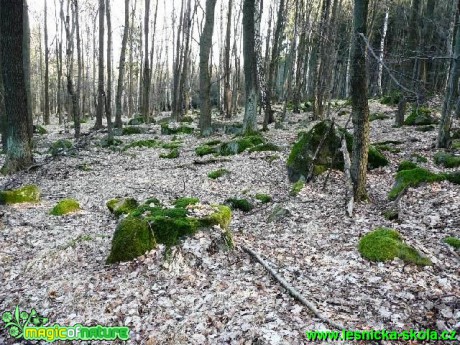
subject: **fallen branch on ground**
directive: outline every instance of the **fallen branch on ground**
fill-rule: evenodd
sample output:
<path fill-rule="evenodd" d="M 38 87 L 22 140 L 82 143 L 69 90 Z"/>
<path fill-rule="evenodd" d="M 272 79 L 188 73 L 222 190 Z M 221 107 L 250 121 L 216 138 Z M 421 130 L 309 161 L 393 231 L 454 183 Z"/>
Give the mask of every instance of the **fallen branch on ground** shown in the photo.
<path fill-rule="evenodd" d="M 313 304 L 313 303 L 307 300 L 293 287 L 285 280 L 276 273 L 258 254 L 251 249 L 245 246 L 241 246 L 242 249 L 249 254 L 265 268 L 275 279 L 278 282 L 287 290 L 289 294 L 300 302 L 308 308 L 313 314 L 324 322 L 336 329 L 342 330 L 346 328 L 342 325 L 330 320 L 325 316 L 319 312 Z"/>

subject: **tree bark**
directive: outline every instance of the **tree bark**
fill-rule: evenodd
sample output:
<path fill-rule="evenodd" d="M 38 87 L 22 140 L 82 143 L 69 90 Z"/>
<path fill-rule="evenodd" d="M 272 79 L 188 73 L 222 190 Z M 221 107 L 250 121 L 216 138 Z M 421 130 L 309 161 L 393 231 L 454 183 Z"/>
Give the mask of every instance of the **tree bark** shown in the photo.
<path fill-rule="evenodd" d="M 224 56 L 224 110 L 226 119 L 231 118 L 232 112 L 232 95 L 230 81 L 231 74 L 230 57 L 231 22 L 233 1 L 229 0 L 228 5 L 228 12 L 227 19 L 226 34 Z"/>
<path fill-rule="evenodd" d="M 26 64 L 28 64 L 30 51 L 27 44 L 27 6 L 21 1 L 2 1 L 0 8 L 0 31 L 2 34 L 0 39 L 1 45 L 1 68 L 5 92 L 6 130 L 7 151 L 6 160 L 2 169 L 3 174 L 10 174 L 25 168 L 33 163 L 31 143 L 31 110 L 29 106 L 27 86 L 29 77 Z"/>
<path fill-rule="evenodd" d="M 45 56 L 45 61 L 44 92 L 44 124 L 46 125 L 50 124 L 50 114 L 49 91 L 49 52 L 48 37 L 47 14 L 47 0 L 45 0 L 44 5 L 44 34 Z"/>
<path fill-rule="evenodd" d="M 150 79 L 149 51 L 149 28 L 150 22 L 149 24 L 150 6 L 150 0 L 145 0 L 145 6 L 144 29 L 144 46 L 145 50 L 144 57 L 143 80 L 142 97 L 142 110 L 141 112 L 144 119 L 148 122 L 149 112 L 149 101 Z"/>
<path fill-rule="evenodd" d="M 200 70 L 199 74 L 200 78 L 200 120 L 199 124 L 200 130 L 200 134 L 204 136 L 208 136 L 212 133 L 211 122 L 210 86 L 209 63 L 209 57 L 212 46 L 212 40 L 214 25 L 214 21 L 215 7 L 217 0 L 206 0 L 205 24 L 200 39 Z"/>
<path fill-rule="evenodd" d="M 105 111 L 107 123 L 108 133 L 108 139 L 110 143 L 113 140 L 112 123 L 112 33 L 111 18 L 110 1 L 112 0 L 107 0 L 106 7 L 107 33 L 107 90 L 105 100 Z"/>
<path fill-rule="evenodd" d="M 256 0 L 244 0 L 243 5 L 243 50 L 244 64 L 245 86 L 246 99 L 245 106 L 245 111 L 243 123 L 243 132 L 246 134 L 257 132 L 257 114 L 258 96 L 257 73 L 257 56 L 255 50 L 255 26 L 256 4 Z"/>
<path fill-rule="evenodd" d="M 104 48 L 104 28 L 105 6 L 105 0 L 99 0 L 99 44 L 98 67 L 98 84 L 97 101 L 96 118 L 95 129 L 101 129 L 103 125 L 102 122 L 104 111 Z"/>
<path fill-rule="evenodd" d="M 351 80 L 352 119 L 354 131 L 354 136 L 352 156 L 351 176 L 353 181 L 354 193 L 354 197 L 357 202 L 367 199 L 366 184 L 366 179 L 368 158 L 369 140 L 369 114 L 367 82 L 366 56 L 366 47 L 364 38 L 367 33 L 367 24 L 368 0 L 355 0 L 354 5 L 354 28 L 352 49 Z"/>
<path fill-rule="evenodd" d="M 122 119 L 121 121 L 122 113 L 122 102 L 121 102 L 123 90 L 124 70 L 125 70 L 126 52 L 127 42 L 129 30 L 129 0 L 125 0 L 125 17 L 123 35 L 121 49 L 119 64 L 119 71 L 117 88 L 116 97 L 115 104 L 116 102 L 116 107 L 115 122 L 114 127 L 118 128 L 122 128 Z"/>

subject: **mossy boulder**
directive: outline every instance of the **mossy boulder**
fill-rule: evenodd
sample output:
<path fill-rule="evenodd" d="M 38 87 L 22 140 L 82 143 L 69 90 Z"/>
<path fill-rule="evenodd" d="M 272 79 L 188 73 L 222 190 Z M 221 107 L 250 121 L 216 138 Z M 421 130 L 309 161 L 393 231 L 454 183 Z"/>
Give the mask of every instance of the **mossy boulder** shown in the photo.
<path fill-rule="evenodd" d="M 145 121 L 143 117 L 141 116 L 135 116 L 135 117 L 131 119 L 128 121 L 128 125 L 132 126 L 135 125 L 140 125 L 145 123 Z"/>
<path fill-rule="evenodd" d="M 218 152 L 218 148 L 214 146 L 205 145 L 201 145 L 195 148 L 195 153 L 200 157 L 211 154 L 214 154 Z"/>
<path fill-rule="evenodd" d="M 305 178 L 309 177 L 310 172 L 312 177 L 319 175 L 330 168 L 339 170 L 343 170 L 344 166 L 343 155 L 341 151 L 341 136 L 345 135 L 348 150 L 351 151 L 353 143 L 353 136 L 343 129 L 336 126 L 329 120 L 325 120 L 317 123 L 307 132 L 303 132 L 299 133 L 299 139 L 293 146 L 287 161 L 287 169 L 290 182 L 297 182 L 302 175 Z M 374 169 L 388 164 L 388 160 L 378 149 L 371 145 L 369 149 L 368 160 L 368 169 Z M 319 146 L 320 148 L 315 160 L 313 161 Z M 311 172 L 308 170 L 312 168 Z"/>
<path fill-rule="evenodd" d="M 106 136 L 102 138 L 100 142 L 100 146 L 105 148 L 110 147 L 114 147 L 119 146 L 123 144 L 123 141 L 119 139 L 115 138 L 109 138 L 109 136 Z"/>
<path fill-rule="evenodd" d="M 0 204 L 28 203 L 29 202 L 35 203 L 40 201 L 40 192 L 39 188 L 35 185 L 27 185 L 20 188 L 6 191 L 0 191 Z"/>
<path fill-rule="evenodd" d="M 292 196 L 297 196 L 304 187 L 305 185 L 305 180 L 302 175 L 302 177 L 299 180 L 292 185 L 291 189 L 289 194 Z"/>
<path fill-rule="evenodd" d="M 416 187 L 423 183 L 430 183 L 442 181 L 446 179 L 446 176 L 442 174 L 437 174 L 433 173 L 426 169 L 420 168 L 415 168 L 415 169 L 399 171 L 396 175 L 396 180 L 395 184 L 389 193 L 388 196 L 390 200 L 395 200 L 406 188 L 411 187 Z"/>
<path fill-rule="evenodd" d="M 413 108 L 410 114 L 406 119 L 404 123 L 405 125 L 412 126 L 424 126 L 436 124 L 438 123 L 438 119 L 434 116 L 433 117 L 432 112 L 429 108 L 423 107 L 415 107 L 417 108 Z"/>
<path fill-rule="evenodd" d="M 243 124 L 241 123 L 232 123 L 234 124 L 229 124 L 224 126 L 224 132 L 225 134 L 234 135 L 241 135 L 243 132 Z"/>
<path fill-rule="evenodd" d="M 269 195 L 261 193 L 257 193 L 255 196 L 255 200 L 256 199 L 265 204 L 265 203 L 269 203 L 272 199 L 273 198 Z"/>
<path fill-rule="evenodd" d="M 376 262 L 381 262 L 390 261 L 397 257 L 398 257 L 407 263 L 411 263 L 422 266 L 427 266 L 432 264 L 429 259 L 421 255 L 413 248 L 404 243 L 402 237 L 396 230 L 385 228 L 378 228 L 373 231 L 363 236 L 359 242 L 358 249 L 361 255 L 368 260 Z"/>
<path fill-rule="evenodd" d="M 122 135 L 129 135 L 140 134 L 144 132 L 142 128 L 138 127 L 129 126 L 127 127 L 123 127 L 122 130 Z"/>
<path fill-rule="evenodd" d="M 220 145 L 218 153 L 223 156 L 235 155 L 241 153 L 247 149 L 263 144 L 265 144 L 265 139 L 260 135 L 256 134 L 252 135 L 240 137 Z"/>
<path fill-rule="evenodd" d="M 153 234 L 147 221 L 143 219 L 132 217 L 127 217 L 120 222 L 117 227 L 113 236 L 111 250 L 106 262 L 107 264 L 111 264 L 124 261 L 130 261 L 142 255 L 156 247 L 156 242 L 154 234 Z"/>
<path fill-rule="evenodd" d="M 109 200 L 106 204 L 110 212 L 116 216 L 119 216 L 123 214 L 128 214 L 136 209 L 139 205 L 137 201 L 133 198 L 118 198 L 120 199 L 115 199 Z"/>
<path fill-rule="evenodd" d="M 64 215 L 69 213 L 73 213 L 78 211 L 81 209 L 79 204 L 77 200 L 71 199 L 64 199 L 60 201 L 53 207 L 53 208 L 50 213 L 52 215 L 59 216 Z"/>
<path fill-rule="evenodd" d="M 161 134 L 166 135 L 185 134 L 191 134 L 194 132 L 194 128 L 186 126 L 182 126 L 172 127 L 168 124 L 164 123 L 161 126 Z"/>
<path fill-rule="evenodd" d="M 254 206 L 247 200 L 245 199 L 234 198 L 230 198 L 225 200 L 225 203 L 229 205 L 231 209 L 236 210 L 234 209 L 238 209 L 244 212 L 248 212 L 252 210 Z"/>
<path fill-rule="evenodd" d="M 460 166 L 460 156 L 445 152 L 439 152 L 435 154 L 434 158 L 434 162 L 439 165 L 441 165 L 447 168 L 454 168 Z"/>
<path fill-rule="evenodd" d="M 53 156 L 57 156 L 61 154 L 65 154 L 68 151 L 73 148 L 73 145 L 71 141 L 65 139 L 62 139 L 58 140 L 52 144 L 51 145 L 48 152 Z"/>

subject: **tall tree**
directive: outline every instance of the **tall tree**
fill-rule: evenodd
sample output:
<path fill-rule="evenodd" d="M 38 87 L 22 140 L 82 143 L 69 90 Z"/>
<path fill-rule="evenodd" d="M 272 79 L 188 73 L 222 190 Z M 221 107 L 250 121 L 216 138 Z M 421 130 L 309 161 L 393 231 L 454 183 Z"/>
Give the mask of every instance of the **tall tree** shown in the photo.
<path fill-rule="evenodd" d="M 143 81 L 142 96 L 142 115 L 146 121 L 148 121 L 149 115 L 149 100 L 150 82 L 151 80 L 150 75 L 149 52 L 149 30 L 150 22 L 149 18 L 150 10 L 150 0 L 145 0 L 144 37 L 144 41 L 145 41 L 144 45 L 145 49 L 144 58 Z"/>
<path fill-rule="evenodd" d="M 50 115 L 49 92 L 49 49 L 48 40 L 47 11 L 47 0 L 45 0 L 44 5 L 44 36 L 45 54 L 44 63 L 45 61 L 44 92 L 44 124 L 50 124 Z"/>
<path fill-rule="evenodd" d="M 369 114 L 367 80 L 366 55 L 366 45 L 364 40 L 367 33 L 368 0 L 354 0 L 354 13 L 353 38 L 351 58 L 352 62 L 351 69 L 351 89 L 352 119 L 354 131 L 354 136 L 351 167 L 350 171 L 354 189 L 354 196 L 356 201 L 361 201 L 367 198 L 366 185 L 366 179 L 368 158 L 369 140 Z"/>
<path fill-rule="evenodd" d="M 442 110 L 442 114 L 437 141 L 437 146 L 440 148 L 447 148 L 450 144 L 450 131 L 452 124 L 452 112 L 455 99 L 454 95 L 458 94 L 458 84 L 460 77 L 460 26 L 457 21 L 455 37 L 455 43 L 453 55 L 450 65 L 449 81 L 447 86 Z M 458 0 L 457 14 L 460 13 L 460 0 Z"/>
<path fill-rule="evenodd" d="M 105 100 L 105 110 L 107 123 L 108 133 L 108 137 L 109 143 L 112 139 L 112 110 L 112 31 L 111 20 L 110 1 L 112 0 L 107 0 L 106 7 L 107 31 L 107 84 L 107 90 Z"/>
<path fill-rule="evenodd" d="M 29 94 L 27 88 L 29 75 L 27 70 L 28 56 L 30 51 L 26 42 L 28 40 L 26 27 L 28 22 L 27 17 L 27 8 L 25 2 L 19 1 L 2 1 L 0 5 L 0 31 L 2 34 L 0 39 L 1 45 L 1 68 L 4 85 L 5 95 L 6 127 L 7 151 L 6 160 L 1 172 L 8 174 L 21 170 L 32 164 L 33 160 L 31 145 L 32 134 L 30 130 L 32 126 L 30 109 L 28 100 Z"/>
<path fill-rule="evenodd" d="M 122 113 L 122 103 L 121 103 L 123 88 L 123 83 L 125 66 L 126 56 L 126 52 L 127 42 L 129 30 L 129 0 L 125 0 L 125 11 L 124 26 L 120 57 L 119 64 L 119 71 L 118 80 L 115 104 L 116 102 L 115 124 L 113 125 L 117 128 L 122 128 L 122 119 L 121 121 Z"/>
<path fill-rule="evenodd" d="M 211 114 L 210 91 L 209 57 L 212 46 L 212 40 L 214 25 L 214 21 L 215 7 L 217 0 L 207 0 L 206 3 L 205 24 L 200 39 L 200 70 L 199 74 L 200 80 L 200 119 L 199 126 L 201 135 L 206 136 L 210 135 L 212 130 L 211 127 Z"/>
<path fill-rule="evenodd" d="M 230 62 L 231 28 L 232 8 L 232 0 L 228 0 L 228 13 L 227 18 L 226 33 L 224 55 L 224 109 L 226 118 L 230 118 L 232 113 L 232 97 L 230 83 L 230 76 L 231 78 L 230 71 L 231 67 Z"/>
<path fill-rule="evenodd" d="M 105 0 L 99 0 L 99 44 L 98 67 L 98 80 L 97 101 L 96 118 L 96 122 L 94 128 L 99 130 L 103 126 L 102 122 L 104 111 L 104 55 L 104 32 L 105 4 Z"/>
<path fill-rule="evenodd" d="M 257 131 L 257 115 L 258 95 L 257 72 L 257 56 L 255 50 L 255 26 L 256 4 L 256 0 L 244 0 L 243 5 L 243 50 L 246 100 L 245 105 L 245 111 L 243 123 L 243 132 L 246 134 L 252 133 Z"/>

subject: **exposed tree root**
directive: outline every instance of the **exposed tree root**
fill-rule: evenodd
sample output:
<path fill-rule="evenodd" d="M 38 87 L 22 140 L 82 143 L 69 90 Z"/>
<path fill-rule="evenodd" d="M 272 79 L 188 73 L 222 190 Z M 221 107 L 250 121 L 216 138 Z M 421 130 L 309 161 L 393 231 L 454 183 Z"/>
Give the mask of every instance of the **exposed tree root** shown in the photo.
<path fill-rule="evenodd" d="M 320 319 L 324 322 L 336 329 L 341 330 L 346 329 L 343 325 L 330 320 L 319 311 L 317 309 L 313 304 L 313 303 L 304 298 L 300 293 L 285 280 L 280 276 L 255 252 L 251 249 L 245 246 L 241 246 L 242 249 L 249 254 L 265 268 L 275 279 L 278 282 L 287 290 L 289 294 L 308 308 L 316 317 Z"/>

